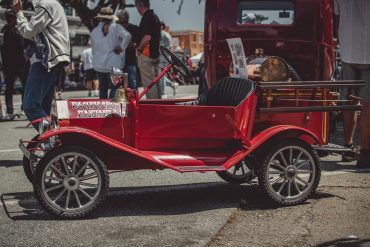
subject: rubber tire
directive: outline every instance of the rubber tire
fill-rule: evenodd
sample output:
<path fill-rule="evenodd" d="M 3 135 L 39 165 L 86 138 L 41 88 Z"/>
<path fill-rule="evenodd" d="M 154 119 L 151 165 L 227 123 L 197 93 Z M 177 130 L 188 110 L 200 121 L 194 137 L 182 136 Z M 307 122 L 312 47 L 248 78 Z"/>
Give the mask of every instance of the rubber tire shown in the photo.
<path fill-rule="evenodd" d="M 243 184 L 251 182 L 255 177 L 251 171 L 243 178 L 236 178 L 231 174 L 227 171 L 220 171 L 222 172 L 217 172 L 218 176 L 227 182 L 231 183 L 232 184 Z"/>
<path fill-rule="evenodd" d="M 282 142 L 274 146 L 268 153 L 266 157 L 263 161 L 261 165 L 259 174 L 258 179 L 259 186 L 260 188 L 267 198 L 269 198 L 273 204 L 280 206 L 291 206 L 300 204 L 307 200 L 316 190 L 319 184 L 321 174 L 320 161 L 317 153 L 311 146 L 304 142 L 300 140 L 293 139 L 289 139 Z M 314 161 L 314 165 L 316 166 L 316 170 L 315 179 L 311 188 L 311 191 L 303 197 L 296 201 L 285 201 L 275 197 L 272 193 L 269 188 L 269 180 L 266 176 L 268 164 L 273 155 L 280 149 L 286 146 L 291 146 L 293 145 L 298 146 L 305 149 L 312 157 Z"/>
<path fill-rule="evenodd" d="M 109 174 L 107 169 L 103 161 L 99 159 L 99 157 L 87 149 L 79 146 L 63 146 L 47 153 L 40 161 L 36 169 L 34 179 L 34 192 L 38 201 L 45 211 L 59 218 L 64 219 L 79 219 L 84 218 L 88 216 L 93 213 L 96 209 L 105 199 L 109 191 Z M 92 161 L 96 163 L 102 178 L 102 185 L 100 193 L 95 201 L 86 209 L 80 212 L 71 212 L 67 213 L 59 210 L 50 205 L 45 198 L 42 192 L 42 175 L 44 170 L 50 161 L 55 157 L 61 154 L 69 152 L 80 153 L 89 157 Z"/>
<path fill-rule="evenodd" d="M 244 176 L 246 177 L 241 178 L 237 178 L 229 172 L 227 171 L 220 171 L 222 172 L 217 172 L 218 176 L 223 179 L 223 180 L 232 184 L 243 184 L 251 182 L 256 176 L 254 175 L 252 171 L 250 171 Z M 251 161 L 245 160 L 248 162 L 250 162 Z M 238 162 L 237 166 L 239 164 Z"/>
<path fill-rule="evenodd" d="M 30 161 L 24 154 L 23 159 L 23 169 L 26 176 L 29 182 L 33 183 L 34 177 L 34 173 L 31 169 L 30 165 Z M 38 144 L 36 143 L 31 142 L 27 145 L 27 149 L 32 148 L 33 148 Z M 36 141 L 38 139 L 39 135 L 36 135 L 32 140 L 32 141 Z"/>

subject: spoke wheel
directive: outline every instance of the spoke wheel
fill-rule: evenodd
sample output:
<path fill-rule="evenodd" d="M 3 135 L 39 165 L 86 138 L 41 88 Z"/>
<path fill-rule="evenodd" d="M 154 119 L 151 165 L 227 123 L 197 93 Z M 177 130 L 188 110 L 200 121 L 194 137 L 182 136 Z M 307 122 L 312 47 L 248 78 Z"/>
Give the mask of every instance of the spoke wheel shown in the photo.
<path fill-rule="evenodd" d="M 262 163 L 261 170 L 259 177 L 259 183 L 262 189 L 268 197 L 272 199 L 276 203 L 280 205 L 295 205 L 303 202 L 316 190 L 320 180 L 320 172 L 319 159 L 316 152 L 312 149 L 310 145 L 298 140 L 287 140 L 275 146 L 268 154 Z"/>
<path fill-rule="evenodd" d="M 38 200 L 45 210 L 52 214 L 56 215 L 63 218 L 79 218 L 84 217 L 91 213 L 104 199 L 108 192 L 109 184 L 108 172 L 104 164 L 95 154 L 84 148 L 74 146 L 69 147 L 62 147 L 48 153 L 41 160 L 36 169 L 35 175 L 34 190 Z"/>
<path fill-rule="evenodd" d="M 245 158 L 240 162 L 226 171 L 218 172 L 217 173 L 221 178 L 227 182 L 234 184 L 239 184 L 248 183 L 252 181 L 255 177 L 254 173 L 248 168 L 252 166 L 251 165 L 249 159 Z"/>
<path fill-rule="evenodd" d="M 23 169 L 26 176 L 28 180 L 32 183 L 33 183 L 34 175 L 35 170 L 39 160 L 37 162 L 33 162 L 25 156 L 23 156 Z M 35 149 L 41 147 L 41 142 L 36 142 L 38 138 L 39 134 L 32 139 L 32 141 L 27 145 L 27 149 L 31 149 L 29 148 Z M 34 150 L 36 151 L 31 151 L 36 155 L 41 157 L 44 156 L 44 151 L 38 151 Z"/>

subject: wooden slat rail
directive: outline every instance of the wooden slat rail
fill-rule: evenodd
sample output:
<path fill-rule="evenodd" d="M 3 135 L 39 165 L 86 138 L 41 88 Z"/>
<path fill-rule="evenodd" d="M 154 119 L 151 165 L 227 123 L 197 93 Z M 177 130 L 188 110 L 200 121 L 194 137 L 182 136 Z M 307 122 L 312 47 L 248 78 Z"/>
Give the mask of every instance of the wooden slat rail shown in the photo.
<path fill-rule="evenodd" d="M 346 87 L 350 88 L 355 87 L 363 87 L 365 82 L 361 80 L 356 81 L 354 80 L 345 80 L 341 81 L 305 81 L 283 82 L 261 82 L 257 83 L 257 87 L 261 89 L 300 89 L 321 88 L 339 88 Z"/>
<path fill-rule="evenodd" d="M 308 112 L 322 112 L 343 111 L 358 111 L 363 109 L 363 105 L 343 105 L 341 106 L 318 106 L 298 107 L 280 107 L 262 108 L 258 108 L 258 112 L 261 113 L 287 113 Z"/>

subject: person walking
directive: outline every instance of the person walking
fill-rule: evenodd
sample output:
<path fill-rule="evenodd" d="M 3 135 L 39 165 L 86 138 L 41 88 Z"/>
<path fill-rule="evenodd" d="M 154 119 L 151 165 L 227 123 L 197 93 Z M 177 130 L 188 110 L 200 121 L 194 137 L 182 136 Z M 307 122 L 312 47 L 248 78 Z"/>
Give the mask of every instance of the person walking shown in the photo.
<path fill-rule="evenodd" d="M 124 72 L 129 74 L 128 75 L 128 84 L 129 88 L 133 89 L 137 89 L 138 85 L 137 84 L 137 66 L 136 47 L 137 45 L 140 41 L 140 34 L 139 27 L 130 23 L 129 22 L 130 16 L 127 10 L 119 10 L 117 14 L 118 19 L 118 23 L 122 25 L 131 35 L 132 39 L 129 45 L 126 50 L 126 55 Z"/>
<path fill-rule="evenodd" d="M 131 35 L 120 24 L 113 22 L 113 9 L 106 7 L 101 9 L 97 17 L 96 17 L 99 23 L 93 30 L 91 34 L 91 41 L 93 57 L 93 66 L 99 80 L 99 99 L 108 99 L 108 90 L 110 87 L 109 98 L 110 100 L 114 97 L 116 89 L 111 80 L 110 76 L 110 72 L 113 67 L 120 69 L 123 69 L 125 64 L 125 52 L 131 40 Z"/>
<path fill-rule="evenodd" d="M 7 112 L 7 114 L 14 114 L 13 99 L 13 94 L 14 84 L 18 76 L 22 84 L 22 101 L 23 99 L 23 93 L 25 86 L 27 78 L 29 67 L 28 63 L 25 58 L 23 53 L 25 42 L 23 38 L 20 34 L 16 26 L 17 22 L 16 15 L 13 10 L 8 10 L 4 13 L 7 24 L 2 28 L 1 32 L 3 35 L 3 41 L 1 47 L 1 52 L 3 64 L 4 81 L 6 85 L 5 96 L 5 101 Z"/>
<path fill-rule="evenodd" d="M 170 33 L 166 31 L 166 26 L 164 22 L 161 22 L 161 35 L 160 46 L 162 46 L 166 48 L 171 51 L 172 49 L 172 38 Z M 164 76 L 163 75 L 160 82 L 160 86 L 162 98 L 167 98 L 167 96 L 165 90 L 165 86 L 169 86 L 173 89 L 173 93 L 174 97 L 176 94 L 176 90 L 178 86 L 178 83 L 170 81 L 169 79 Z M 168 64 L 167 60 L 162 56 L 164 55 L 160 55 L 160 61 L 159 66 L 160 68 L 164 68 L 169 65 Z"/>
<path fill-rule="evenodd" d="M 70 44 L 67 19 L 63 7 L 55 0 L 32 0 L 35 11 L 29 21 L 22 12 L 22 0 L 13 0 L 13 9 L 17 17 L 17 25 L 19 32 L 24 38 L 33 40 L 31 47 L 26 51 L 27 55 L 31 60 L 31 65 L 24 93 L 24 111 L 27 117 L 31 122 L 35 120 L 50 115 L 53 95 L 55 87 L 59 81 L 61 72 L 65 65 L 70 62 Z M 38 124 L 34 124 L 35 129 L 38 130 Z"/>
<path fill-rule="evenodd" d="M 84 77 L 87 89 L 88 89 L 88 97 L 92 97 L 92 90 L 94 90 L 94 92 L 93 96 L 96 97 L 98 96 L 98 92 L 99 84 L 95 70 L 93 68 L 93 59 L 92 48 L 87 48 L 89 49 L 85 49 L 81 55 L 81 62 L 83 63 Z"/>
<path fill-rule="evenodd" d="M 357 162 L 357 166 L 362 167 L 370 167 L 370 78 L 370 0 L 358 0 L 354 1 L 342 0 L 334 0 L 334 12 L 339 17 L 338 30 L 341 53 L 341 59 L 343 63 L 343 80 L 365 80 L 365 86 L 360 89 L 359 95 L 361 99 L 361 103 L 364 107 L 360 117 L 360 157 Z M 343 120 L 345 140 L 346 147 L 354 147 L 353 138 L 355 129 L 357 122 L 357 112 L 343 111 Z M 349 157 L 343 155 L 343 160 L 347 161 Z"/>
<path fill-rule="evenodd" d="M 138 53 L 138 64 L 140 71 L 143 86 L 146 87 L 149 85 L 158 74 L 159 66 L 159 54 L 160 56 L 159 48 L 161 36 L 160 23 L 158 16 L 154 12 L 150 7 L 150 0 L 135 0 L 135 4 L 138 12 L 142 17 L 139 27 L 141 37 L 140 42 L 137 47 Z M 151 88 L 146 95 L 147 99 L 161 99 L 161 92 L 159 83 L 158 83 Z"/>

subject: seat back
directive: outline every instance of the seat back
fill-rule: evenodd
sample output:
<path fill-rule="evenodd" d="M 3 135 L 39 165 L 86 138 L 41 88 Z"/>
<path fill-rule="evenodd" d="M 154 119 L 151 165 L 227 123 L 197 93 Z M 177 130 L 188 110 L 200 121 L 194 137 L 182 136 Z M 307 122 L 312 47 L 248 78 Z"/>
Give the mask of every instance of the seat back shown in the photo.
<path fill-rule="evenodd" d="M 211 88 L 208 92 L 206 101 L 205 105 L 210 106 L 237 106 L 254 90 L 254 85 L 253 81 L 247 79 L 226 77 L 216 83 L 216 85 Z"/>

